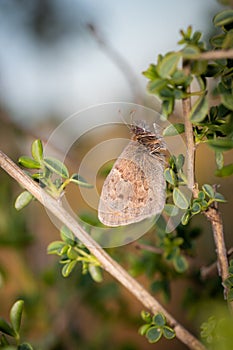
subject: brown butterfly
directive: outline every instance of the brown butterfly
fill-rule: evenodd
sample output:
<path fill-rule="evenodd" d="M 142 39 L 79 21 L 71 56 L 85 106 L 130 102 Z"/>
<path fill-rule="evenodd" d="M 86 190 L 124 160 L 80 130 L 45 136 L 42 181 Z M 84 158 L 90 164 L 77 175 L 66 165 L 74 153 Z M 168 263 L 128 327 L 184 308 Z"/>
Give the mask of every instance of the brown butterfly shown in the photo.
<path fill-rule="evenodd" d="M 142 120 L 129 126 L 132 134 L 131 140 L 116 161 L 111 171 L 105 180 L 99 202 L 98 213 L 99 220 L 104 224 L 108 226 L 117 226 L 126 225 L 137 222 L 160 213 L 163 209 L 165 202 L 165 189 L 166 185 L 163 173 L 164 171 L 164 156 L 161 152 L 166 149 L 165 143 L 157 131 L 156 125 L 154 123 L 154 132 L 151 132 L 149 128 Z"/>

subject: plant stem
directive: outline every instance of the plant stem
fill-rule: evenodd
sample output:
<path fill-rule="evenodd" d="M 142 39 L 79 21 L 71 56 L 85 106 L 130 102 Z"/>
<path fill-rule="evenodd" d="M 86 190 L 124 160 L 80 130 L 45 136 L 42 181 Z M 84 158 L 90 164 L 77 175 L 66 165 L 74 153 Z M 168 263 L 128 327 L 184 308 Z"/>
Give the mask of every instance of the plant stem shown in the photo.
<path fill-rule="evenodd" d="M 217 256 L 218 266 L 219 275 L 221 276 L 222 282 L 224 289 L 224 294 L 226 298 L 228 290 L 223 283 L 225 279 L 229 276 L 228 267 L 228 262 L 225 244 L 223 229 L 223 225 L 221 215 L 217 207 L 209 207 L 207 211 L 204 212 L 204 214 L 211 223 L 213 233 Z M 196 198 L 198 194 L 198 189 L 195 183 L 195 147 L 193 133 L 193 127 L 189 117 L 191 110 L 191 101 L 190 97 L 183 99 L 183 114 L 185 121 L 185 128 L 187 151 L 187 177 L 188 187 L 193 193 L 193 197 Z M 185 62 L 184 61 L 183 68 L 187 75 L 190 72 L 189 63 Z M 230 303 L 230 307 L 233 311 L 233 303 Z M 187 92 L 191 92 L 189 88 Z"/>
<path fill-rule="evenodd" d="M 176 320 L 153 296 L 149 294 L 145 288 L 141 285 L 122 268 L 118 263 L 114 261 L 96 241 L 78 224 L 77 220 L 73 217 L 62 207 L 61 203 L 53 198 L 47 193 L 34 181 L 29 177 L 10 159 L 2 152 L 0 150 L 0 166 L 23 187 L 26 189 L 56 217 L 73 232 L 75 236 L 79 239 L 100 262 L 102 267 L 117 280 L 143 304 L 143 306 L 150 310 L 154 314 L 160 312 L 164 314 L 168 323 L 174 330 L 178 339 L 185 344 L 192 350 L 206 350 L 205 346 Z"/>
<path fill-rule="evenodd" d="M 192 124 L 189 117 L 190 116 L 191 108 L 191 99 L 192 98 L 188 97 L 182 100 L 183 113 L 185 128 L 186 143 L 187 149 L 186 155 L 187 163 L 187 184 L 188 188 L 192 191 L 194 191 L 194 186 L 195 182 L 194 178 L 195 170 L 194 172 L 195 162 L 195 147 L 193 133 L 193 129 Z M 189 74 L 190 69 L 189 68 L 189 64 L 185 62 L 183 64 L 183 69 L 186 74 Z M 186 92 L 188 93 L 190 92 L 190 88 L 188 87 Z"/>

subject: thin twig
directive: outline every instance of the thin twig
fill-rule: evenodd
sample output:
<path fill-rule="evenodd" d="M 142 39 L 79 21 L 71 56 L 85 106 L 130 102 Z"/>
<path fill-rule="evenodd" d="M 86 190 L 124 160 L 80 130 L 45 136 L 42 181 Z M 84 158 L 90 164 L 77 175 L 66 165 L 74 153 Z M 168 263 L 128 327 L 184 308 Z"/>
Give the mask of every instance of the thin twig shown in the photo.
<path fill-rule="evenodd" d="M 217 261 L 214 261 L 213 263 L 208 266 L 205 266 L 201 267 L 201 278 L 204 280 L 211 276 L 212 276 L 216 275 L 217 271 Z M 227 252 L 227 258 L 229 259 L 233 252 L 233 247 L 231 247 Z"/>
<path fill-rule="evenodd" d="M 195 162 L 195 147 L 193 133 L 193 129 L 192 124 L 189 117 L 190 117 L 191 107 L 191 99 L 192 98 L 188 97 L 182 100 L 183 113 L 185 128 L 186 143 L 187 147 L 186 153 L 187 165 L 187 182 L 188 188 L 192 191 L 194 190 L 194 186 L 195 182 L 194 178 L 195 170 L 194 172 Z M 188 75 L 190 71 L 189 64 L 183 63 L 183 68 L 184 72 Z M 187 93 L 189 93 L 191 88 L 187 87 Z"/>
<path fill-rule="evenodd" d="M 191 60 L 213 60 L 224 59 L 228 59 L 233 58 L 233 49 L 228 49 L 230 50 L 216 50 L 205 52 L 201 52 L 203 53 L 196 54 L 190 57 Z"/>
<path fill-rule="evenodd" d="M 10 159 L 2 152 L 0 150 L 0 166 L 12 177 L 27 190 L 53 214 L 56 218 L 70 229 L 74 234 L 89 250 L 99 261 L 104 269 L 112 275 L 117 280 L 143 304 L 148 309 L 154 314 L 160 312 L 164 314 L 169 325 L 174 328 L 177 338 L 192 350 L 206 350 L 205 346 L 200 341 L 182 326 L 173 317 L 169 312 L 132 277 L 120 265 L 114 261 L 96 241 L 78 224 L 77 220 L 73 217 L 62 207 L 61 203 L 53 198 L 47 193 L 34 181 L 29 177 Z"/>
<path fill-rule="evenodd" d="M 137 243 L 134 243 L 134 247 L 139 250 L 144 250 L 157 254 L 161 255 L 162 253 L 163 255 L 163 250 L 160 248 L 153 246 L 143 244 L 139 243 L 135 242 Z"/>

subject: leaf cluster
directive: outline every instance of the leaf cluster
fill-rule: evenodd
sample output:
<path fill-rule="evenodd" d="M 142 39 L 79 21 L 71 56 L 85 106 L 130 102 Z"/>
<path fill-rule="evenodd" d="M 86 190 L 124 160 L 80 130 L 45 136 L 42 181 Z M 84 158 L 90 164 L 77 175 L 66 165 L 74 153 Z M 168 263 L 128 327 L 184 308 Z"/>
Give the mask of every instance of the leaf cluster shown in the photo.
<path fill-rule="evenodd" d="M 18 161 L 20 165 L 27 169 L 32 170 L 37 170 L 33 173 L 27 172 L 27 173 L 31 178 L 39 183 L 42 188 L 43 188 L 55 198 L 59 198 L 68 184 L 73 183 L 79 186 L 90 188 L 94 187 L 91 184 L 87 183 L 85 179 L 80 176 L 81 175 L 75 173 L 70 176 L 67 168 L 64 163 L 57 159 L 52 157 L 44 157 L 43 150 L 43 146 L 41 140 L 36 140 L 32 143 L 31 150 L 32 158 L 25 156 L 21 156 Z M 23 191 L 17 198 L 15 202 L 15 209 L 20 210 L 30 203 L 34 198 L 31 193 L 27 191 Z"/>
<path fill-rule="evenodd" d="M 60 258 L 60 262 L 63 266 L 62 270 L 62 274 L 64 277 L 68 277 L 74 269 L 77 264 L 80 263 L 82 264 L 82 273 L 85 274 L 89 273 L 95 282 L 102 282 L 102 273 L 99 262 L 85 247 L 74 235 L 66 226 L 63 226 L 60 231 L 61 241 L 54 241 L 48 246 L 47 250 L 48 254 L 57 254 Z"/>
<path fill-rule="evenodd" d="M 140 327 L 139 332 L 141 335 L 146 336 L 146 337 L 150 343 L 154 343 L 158 342 L 161 338 L 163 335 L 166 339 L 170 340 L 174 338 L 175 336 L 175 331 L 170 327 L 166 324 L 166 320 L 165 316 L 161 313 L 151 316 L 150 312 L 142 311 L 141 314 L 142 319 L 146 322 L 145 324 Z"/>

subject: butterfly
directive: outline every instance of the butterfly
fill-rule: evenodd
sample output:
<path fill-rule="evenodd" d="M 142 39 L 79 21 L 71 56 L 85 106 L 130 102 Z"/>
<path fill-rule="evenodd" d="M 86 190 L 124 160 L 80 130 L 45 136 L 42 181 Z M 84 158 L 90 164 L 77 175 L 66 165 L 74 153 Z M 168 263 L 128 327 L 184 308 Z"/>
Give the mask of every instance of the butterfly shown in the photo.
<path fill-rule="evenodd" d="M 162 212 L 164 206 L 166 194 L 165 193 L 166 185 L 164 177 L 164 156 L 162 152 L 167 149 L 164 141 L 158 132 L 156 124 L 154 124 L 154 130 L 152 133 L 149 127 L 142 120 L 129 125 L 132 136 L 130 142 L 124 149 L 114 164 L 103 185 L 98 208 L 98 216 L 100 221 L 107 226 L 116 227 L 138 222 Z"/>

